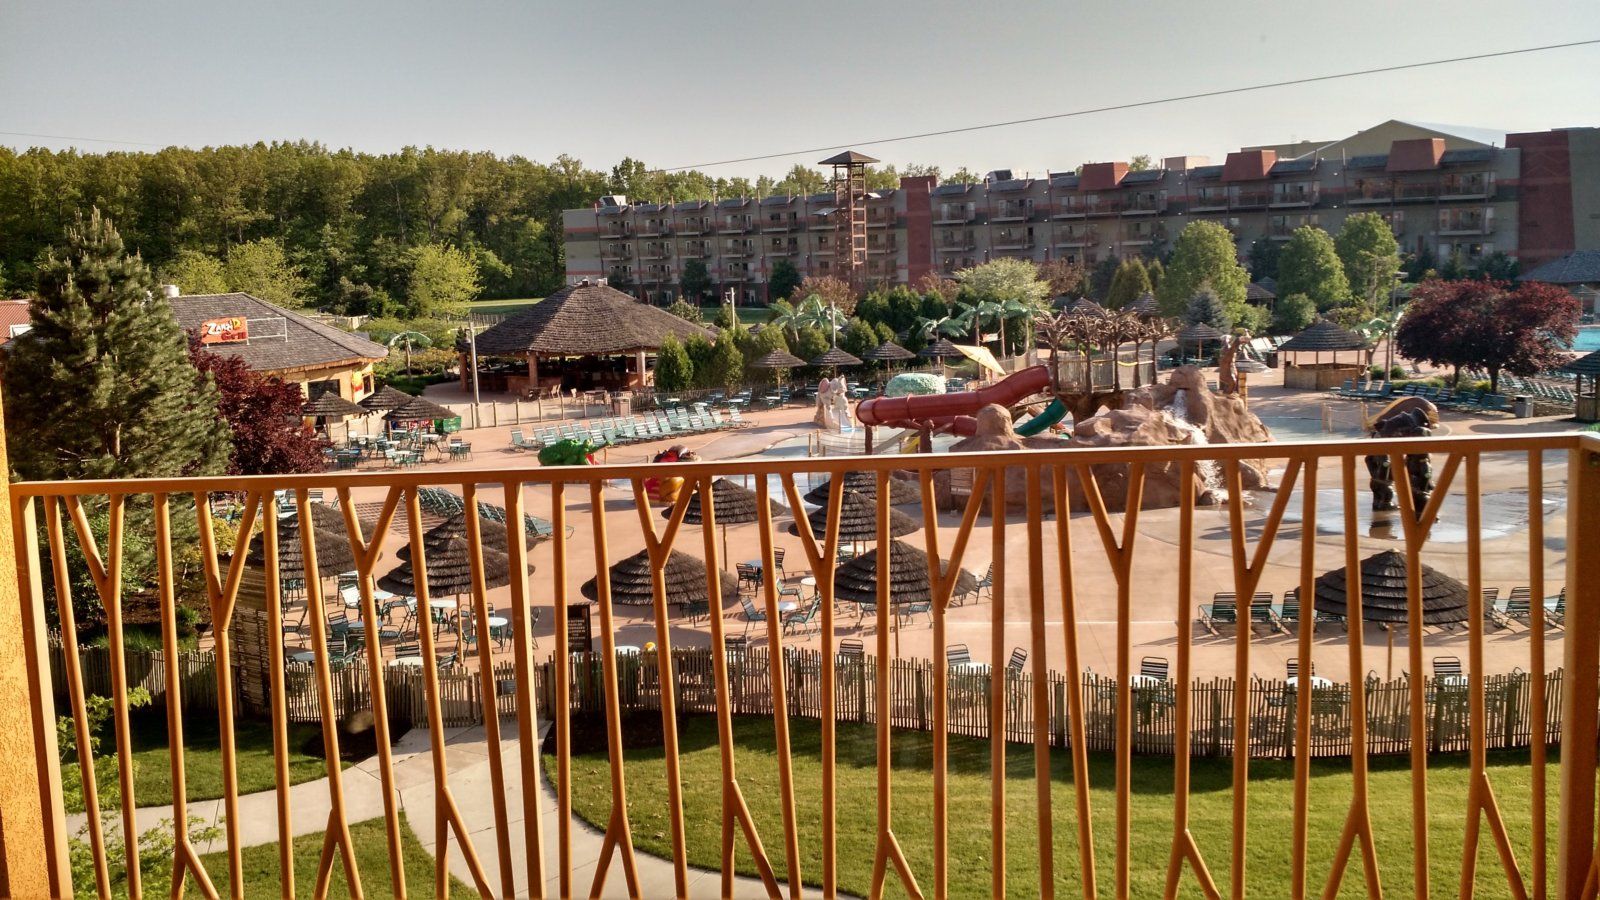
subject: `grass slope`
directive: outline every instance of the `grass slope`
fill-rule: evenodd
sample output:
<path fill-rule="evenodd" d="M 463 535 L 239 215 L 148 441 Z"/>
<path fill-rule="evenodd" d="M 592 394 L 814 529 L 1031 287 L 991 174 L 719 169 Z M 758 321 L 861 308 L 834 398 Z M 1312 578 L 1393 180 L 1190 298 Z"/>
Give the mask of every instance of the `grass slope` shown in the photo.
<path fill-rule="evenodd" d="M 990 757 L 987 741 L 950 738 L 950 891 L 953 896 L 986 896 L 990 890 Z M 838 849 L 840 890 L 863 896 L 869 893 L 876 803 L 875 744 L 871 727 L 841 724 L 838 733 Z M 1293 762 L 1252 760 L 1246 880 L 1252 896 L 1277 897 L 1290 895 Z M 932 739 L 926 732 L 897 732 L 893 738 L 894 830 L 924 893 L 932 891 Z M 1172 833 L 1172 760 L 1136 757 L 1132 775 L 1131 896 L 1161 896 Z M 686 718 L 680 734 L 688 846 L 692 863 L 714 869 L 718 865 L 720 830 L 719 767 L 714 718 Z M 1371 780 L 1372 816 L 1382 883 L 1392 895 L 1412 895 L 1410 781 L 1404 757 L 1373 760 Z M 770 719 L 736 719 L 735 738 L 739 780 L 771 861 L 782 876 L 784 860 L 777 759 Z M 1432 893 L 1454 897 L 1460 875 L 1468 775 L 1464 756 L 1435 757 L 1429 772 Z M 1037 810 L 1031 746 L 1013 745 L 1007 753 L 1006 822 L 1008 891 L 1016 897 L 1038 893 Z M 1192 770 L 1191 831 L 1224 897 L 1228 894 L 1231 833 L 1231 760 L 1194 760 Z M 1352 781 L 1347 760 L 1314 762 L 1310 793 L 1310 892 L 1321 894 L 1350 802 Z M 639 849 L 663 856 L 671 854 L 663 759 L 659 746 L 627 751 L 627 784 L 634 839 Z M 791 724 L 803 880 L 815 885 L 821 873 L 820 725 L 796 718 Z M 1051 795 L 1056 888 L 1059 896 L 1076 896 L 1080 878 L 1070 754 L 1053 753 Z M 1531 776 L 1526 753 L 1490 755 L 1490 778 L 1526 878 L 1529 870 Z M 1103 753 L 1090 758 L 1096 870 L 1102 896 L 1113 888 L 1114 838 L 1113 759 Z M 602 828 L 609 811 L 609 774 L 604 749 L 576 756 L 572 766 L 574 811 Z M 1486 826 L 1478 853 L 1477 897 L 1510 897 Z M 1341 898 L 1366 894 L 1358 850 L 1342 881 Z M 756 874 L 742 838 L 736 838 L 738 870 Z M 1202 896 L 1186 867 L 1180 897 Z M 891 866 L 887 883 L 888 896 L 904 896 Z M 1550 803 L 1552 872 L 1556 810 Z M 1557 784 L 1558 770 L 1552 761 L 1548 783 Z"/>
<path fill-rule="evenodd" d="M 384 824 L 381 818 L 350 825 L 350 830 L 363 892 L 368 897 L 394 896 Z M 244 849 L 241 854 L 243 876 L 247 897 L 284 896 L 277 844 L 267 844 Z M 402 853 L 407 891 L 412 896 L 433 897 L 434 860 L 414 837 L 402 814 L 401 819 Z M 294 896 L 311 897 L 325 833 L 298 836 L 294 841 Z M 202 861 L 215 887 L 226 895 L 229 869 L 226 852 L 203 855 Z M 349 898 L 342 860 L 336 850 L 328 896 L 332 898 Z M 453 876 L 450 897 L 477 897 L 476 891 Z"/>

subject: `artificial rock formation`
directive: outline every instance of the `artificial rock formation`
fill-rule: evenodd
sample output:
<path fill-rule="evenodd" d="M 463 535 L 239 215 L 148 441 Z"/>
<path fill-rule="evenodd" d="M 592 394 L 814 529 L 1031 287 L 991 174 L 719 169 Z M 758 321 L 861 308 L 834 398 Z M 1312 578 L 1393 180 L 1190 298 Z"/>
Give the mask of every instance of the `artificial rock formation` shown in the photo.
<path fill-rule="evenodd" d="M 1014 432 L 1009 411 L 992 405 L 977 412 L 977 433 L 950 448 L 956 452 L 1085 447 L 1106 448 L 1264 442 L 1272 441 L 1271 433 L 1237 396 L 1211 392 L 1199 368 L 1186 366 L 1173 371 L 1166 383 L 1124 391 L 1121 408 L 1100 411 L 1076 421 L 1068 437 L 1047 436 L 1021 437 Z M 1180 466 L 1174 461 L 1147 463 L 1140 504 L 1145 510 L 1178 506 Z M 1110 511 L 1123 511 L 1128 503 L 1128 464 L 1099 464 L 1092 467 L 1102 496 Z M 1205 462 L 1197 467 L 1197 502 L 1220 502 L 1225 495 L 1221 465 Z M 1265 461 L 1248 460 L 1241 464 L 1241 483 L 1246 490 L 1269 488 Z M 1008 510 L 1023 510 L 1027 495 L 1022 470 L 1007 471 L 1006 493 Z M 1069 473 L 1069 498 L 1074 509 L 1087 509 L 1076 475 Z M 952 500 L 948 476 L 936 480 L 942 504 Z M 1050 502 L 1051 486 L 1042 484 L 1047 508 Z"/>

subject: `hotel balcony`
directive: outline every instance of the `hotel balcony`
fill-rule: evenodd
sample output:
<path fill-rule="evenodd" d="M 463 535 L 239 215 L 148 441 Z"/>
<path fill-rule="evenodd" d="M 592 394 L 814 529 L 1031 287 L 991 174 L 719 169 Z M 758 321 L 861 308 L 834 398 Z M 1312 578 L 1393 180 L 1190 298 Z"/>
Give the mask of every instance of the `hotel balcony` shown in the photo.
<path fill-rule="evenodd" d="M 735 217 L 719 221 L 717 228 L 718 234 L 738 234 L 747 233 L 752 230 L 752 224 L 748 218 L 740 217 Z"/>
<path fill-rule="evenodd" d="M 626 239 L 634 236 L 634 229 L 630 223 L 611 223 L 600 228 L 597 232 L 602 239 Z"/>
<path fill-rule="evenodd" d="M 1448 175 L 1441 178 L 1439 189 L 1439 200 L 1488 199 L 1493 197 L 1496 189 L 1493 175 L 1488 173 L 1479 175 Z"/>
<path fill-rule="evenodd" d="M 874 256 L 890 255 L 898 253 L 899 248 L 896 242 L 874 243 L 869 242 L 867 246 L 867 254 Z"/>
<path fill-rule="evenodd" d="M 667 259 L 671 257 L 671 250 L 670 245 L 656 245 L 646 244 L 641 251 L 640 258 L 648 260 L 656 260 Z"/>
<path fill-rule="evenodd" d="M 687 259 L 704 259 L 710 256 L 710 246 L 704 242 L 695 242 L 691 241 L 684 244 L 680 252 L 680 256 Z"/>
<path fill-rule="evenodd" d="M 1130 232 L 1122 239 L 1121 244 L 1125 246 L 1148 246 L 1158 241 L 1166 240 L 1167 234 L 1165 228 L 1141 232 Z"/>
<path fill-rule="evenodd" d="M 1173 859 L 1174 895 L 1214 895 L 1212 876 L 1239 897 L 1357 896 L 1382 880 L 1394 897 L 1454 896 L 1467 858 L 1466 895 L 1584 897 L 1595 858 L 1600 669 L 1600 435 L 1575 432 L 1187 445 L 809 457 L 783 453 L 685 463 L 634 463 L 688 434 L 718 431 L 730 414 L 690 407 L 542 422 L 544 399 L 463 413 L 478 459 L 311 474 L 11 483 L 2 520 L 18 524 L 0 569 L 8 756 L 0 777 L 6 893 L 21 897 L 165 894 L 174 869 L 196 894 L 275 895 L 260 875 L 356 895 L 431 895 L 434 879 L 480 896 L 1160 896 Z M 1396 460 L 1431 458 L 1436 485 L 1429 502 L 1398 480 L 1400 512 L 1371 514 L 1364 457 L 1378 449 Z M 504 450 L 507 416 L 535 439 L 611 438 L 616 461 L 536 467 Z M 200 609 L 206 629 L 182 645 L 183 608 Z M 678 485 L 670 503 L 653 502 L 647 480 Z M 1069 363 L 1061 383 L 1097 382 Z M 190 813 L 216 829 L 192 838 Z M 136 852 L 150 832 L 162 852 Z M 175 578 L 199 596 L 175 598 Z"/>
<path fill-rule="evenodd" d="M 1243 209 L 1266 208 L 1273 202 L 1273 195 L 1271 191 L 1240 191 L 1229 196 L 1229 209 Z"/>
<path fill-rule="evenodd" d="M 975 241 L 970 237 L 953 239 L 940 239 L 934 243 L 934 253 L 952 253 L 969 252 L 975 249 Z"/>
<path fill-rule="evenodd" d="M 996 234 L 991 240 L 991 249 L 998 251 L 1013 251 L 1031 249 L 1035 243 L 1032 236 L 1023 234 L 1009 235 Z"/>
<path fill-rule="evenodd" d="M 1161 197 L 1128 196 L 1120 201 L 1120 210 L 1125 215 L 1153 215 L 1166 212 L 1168 207 L 1167 198 Z"/>
<path fill-rule="evenodd" d="M 1089 230 L 1091 231 L 1058 234 L 1053 245 L 1059 248 L 1080 248 L 1096 246 L 1101 242 L 1101 236 L 1099 230 Z"/>
<path fill-rule="evenodd" d="M 770 244 L 765 246 L 765 251 L 766 255 L 775 257 L 780 256 L 792 256 L 798 254 L 800 251 L 798 244 L 794 242 L 790 242 L 785 244 L 772 245 Z"/>
<path fill-rule="evenodd" d="M 1064 219 L 1081 218 L 1087 215 L 1087 206 L 1075 197 L 1056 202 L 1052 208 L 1051 219 Z"/>
<path fill-rule="evenodd" d="M 704 219 L 688 219 L 681 222 L 676 225 L 676 232 L 679 236 L 698 235 L 703 235 L 708 233 L 708 226 Z"/>
<path fill-rule="evenodd" d="M 1443 217 L 1439 224 L 1438 234 L 1442 236 L 1468 236 L 1493 234 L 1496 230 L 1493 216 L 1486 216 L 1480 213 Z"/>
<path fill-rule="evenodd" d="M 1319 189 L 1315 184 L 1308 187 L 1291 190 L 1278 190 L 1273 192 L 1270 207 L 1277 208 L 1309 207 L 1316 204 L 1319 200 Z"/>
<path fill-rule="evenodd" d="M 1224 194 L 1218 195 L 1197 196 L 1189 204 L 1189 212 L 1215 212 L 1227 211 L 1230 207 L 1228 197 Z"/>
<path fill-rule="evenodd" d="M 1434 180 L 1425 182 L 1397 182 L 1394 189 L 1395 199 L 1404 202 L 1427 201 L 1437 201 L 1440 196 L 1440 184 Z"/>
<path fill-rule="evenodd" d="M 768 220 L 763 222 L 760 230 L 764 233 L 783 233 L 803 227 L 798 219 L 792 220 L 785 219 L 780 221 L 774 221 Z"/>
<path fill-rule="evenodd" d="M 989 219 L 992 223 L 1026 221 L 1033 215 L 1033 207 L 1032 203 L 1010 202 L 1004 202 L 994 207 Z"/>
<path fill-rule="evenodd" d="M 603 259 L 620 259 L 631 258 L 633 255 L 633 248 L 632 244 L 616 243 L 602 245 L 599 256 Z"/>
<path fill-rule="evenodd" d="M 940 212 L 932 221 L 932 225 L 939 226 L 967 225 L 976 221 L 976 214 L 971 212 Z"/>
<path fill-rule="evenodd" d="M 647 222 L 640 226 L 636 236 L 643 238 L 668 237 L 672 235 L 672 227 L 667 223 L 653 223 Z"/>
<path fill-rule="evenodd" d="M 742 258 L 751 256 L 753 252 L 753 247 L 743 244 L 730 244 L 723 246 L 720 250 L 720 255 L 724 257 Z"/>
<path fill-rule="evenodd" d="M 888 228 L 896 225 L 898 221 L 895 211 L 891 209 L 881 209 L 868 207 L 867 228 Z"/>

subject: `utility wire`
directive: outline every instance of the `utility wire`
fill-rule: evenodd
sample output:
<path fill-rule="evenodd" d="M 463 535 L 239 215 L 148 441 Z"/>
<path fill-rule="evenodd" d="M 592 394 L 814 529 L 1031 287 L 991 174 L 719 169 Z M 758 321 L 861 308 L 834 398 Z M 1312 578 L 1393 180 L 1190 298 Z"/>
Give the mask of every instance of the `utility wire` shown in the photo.
<path fill-rule="evenodd" d="M 678 172 L 864 146 L 870 146 L 1049 121 L 1264 90 L 1458 63 L 1514 56 L 1600 44 L 1600 38 L 1379 67 L 1180 95 L 1011 120 L 945 129 L 865 141 L 860 141 L 651 170 L 657 172 Z M 155 147 L 168 146 L 162 143 L 9 131 L 0 131 L 0 136 Z"/>
<path fill-rule="evenodd" d="M 1505 57 L 1600 44 L 1599 38 L 1372 68 L 1201 92 L 1004 121 L 945 129 L 873 140 L 852 142 L 798 150 L 751 156 L 655 170 L 670 173 L 734 164 L 769 160 L 857 147 L 863 147 L 1042 122 L 1264 90 L 1458 63 Z"/>

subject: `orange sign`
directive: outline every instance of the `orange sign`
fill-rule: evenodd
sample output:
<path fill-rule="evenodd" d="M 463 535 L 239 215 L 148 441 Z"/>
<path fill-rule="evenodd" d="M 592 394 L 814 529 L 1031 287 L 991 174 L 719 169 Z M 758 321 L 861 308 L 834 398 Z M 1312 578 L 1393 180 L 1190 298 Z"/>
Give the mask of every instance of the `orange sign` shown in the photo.
<path fill-rule="evenodd" d="M 247 320 L 242 317 L 229 317 L 209 320 L 201 323 L 199 330 L 201 344 L 212 344 L 245 342 L 249 339 Z"/>

